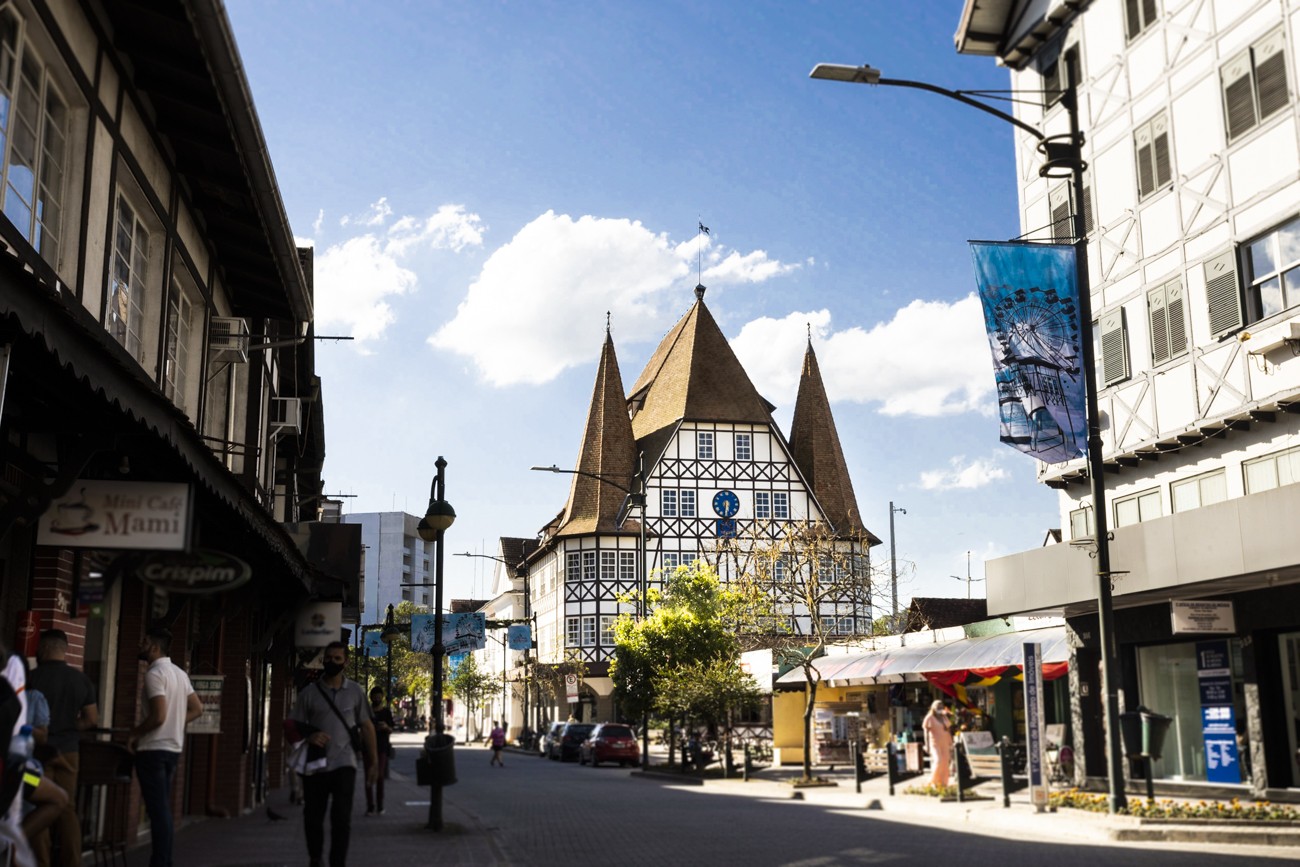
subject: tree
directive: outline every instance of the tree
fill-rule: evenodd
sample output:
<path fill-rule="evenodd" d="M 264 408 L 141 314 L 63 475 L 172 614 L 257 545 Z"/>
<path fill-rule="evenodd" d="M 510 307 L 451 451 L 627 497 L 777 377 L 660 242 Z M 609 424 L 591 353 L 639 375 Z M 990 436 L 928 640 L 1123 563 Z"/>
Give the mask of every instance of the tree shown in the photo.
<path fill-rule="evenodd" d="M 538 685 L 539 701 L 542 694 L 548 695 L 553 705 L 562 704 L 561 699 L 567 695 L 565 684 L 567 675 L 575 675 L 580 685 L 586 677 L 588 667 L 580 648 L 565 648 L 564 653 L 564 661 L 557 664 L 546 664 L 531 660 L 534 667 L 533 674 Z"/>
<path fill-rule="evenodd" d="M 624 713 L 634 717 L 657 713 L 672 719 L 684 717 L 702 719 L 712 728 L 725 721 L 732 709 L 757 696 L 757 686 L 739 668 L 740 636 L 753 621 L 754 602 L 739 590 L 723 586 L 713 568 L 701 560 L 689 567 L 682 567 L 666 577 L 663 590 L 649 589 L 647 601 L 648 617 L 637 622 L 630 614 L 621 615 L 615 626 L 615 646 L 610 668 L 615 698 Z"/>
<path fill-rule="evenodd" d="M 466 706 L 466 738 L 470 737 L 468 724 L 472 713 L 488 695 L 495 691 L 498 681 L 491 675 L 480 670 L 473 654 L 467 654 L 446 681 L 447 687 L 453 696 L 461 700 Z"/>
<path fill-rule="evenodd" d="M 868 553 L 870 538 L 865 532 L 837 533 L 824 522 L 786 522 L 755 527 L 750 536 L 723 548 L 720 556 L 728 558 L 743 596 L 750 599 L 767 598 L 771 610 L 759 620 L 766 625 L 748 638 L 756 646 L 770 646 L 779 662 L 802 667 L 806 681 L 803 726 L 803 779 L 812 779 L 812 722 L 819 676 L 814 661 L 823 654 L 828 640 L 875 634 L 871 616 L 874 602 L 881 601 L 880 585 L 888 583 L 875 581 Z"/>

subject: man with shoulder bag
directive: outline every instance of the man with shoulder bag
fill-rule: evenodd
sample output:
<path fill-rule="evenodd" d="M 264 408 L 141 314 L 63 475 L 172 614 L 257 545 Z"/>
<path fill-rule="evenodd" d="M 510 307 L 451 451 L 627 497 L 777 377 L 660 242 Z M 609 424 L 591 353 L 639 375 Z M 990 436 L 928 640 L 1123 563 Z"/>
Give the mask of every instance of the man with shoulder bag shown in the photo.
<path fill-rule="evenodd" d="M 346 863 L 359 754 L 364 753 L 367 785 L 374 785 L 376 772 L 376 736 L 369 705 L 362 686 L 344 676 L 349 647 L 342 642 L 332 642 L 324 651 L 322 676 L 299 692 L 291 717 L 311 732 L 306 739 L 311 746 L 325 749 L 324 768 L 309 768 L 303 779 L 304 824 L 311 867 L 323 867 L 324 817 L 328 805 L 330 816 L 330 867 L 343 867 Z"/>

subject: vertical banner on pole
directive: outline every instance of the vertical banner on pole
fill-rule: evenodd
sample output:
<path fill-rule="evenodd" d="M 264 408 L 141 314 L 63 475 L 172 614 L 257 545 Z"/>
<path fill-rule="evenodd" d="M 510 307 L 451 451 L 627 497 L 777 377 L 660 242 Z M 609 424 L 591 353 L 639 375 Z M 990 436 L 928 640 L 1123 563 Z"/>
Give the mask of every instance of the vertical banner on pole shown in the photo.
<path fill-rule="evenodd" d="M 1044 773 L 1044 727 L 1041 658 L 1041 647 L 1039 643 L 1025 643 L 1023 647 L 1025 714 L 1027 753 L 1027 764 L 1031 801 L 1038 812 L 1043 812 L 1048 803 L 1047 779 Z"/>
<path fill-rule="evenodd" d="M 992 356 L 998 397 L 1001 441 L 1044 462 L 1057 464 L 1086 454 L 1086 385 L 1082 368 L 1076 252 L 1073 246 L 1016 242 L 970 242 Z"/>

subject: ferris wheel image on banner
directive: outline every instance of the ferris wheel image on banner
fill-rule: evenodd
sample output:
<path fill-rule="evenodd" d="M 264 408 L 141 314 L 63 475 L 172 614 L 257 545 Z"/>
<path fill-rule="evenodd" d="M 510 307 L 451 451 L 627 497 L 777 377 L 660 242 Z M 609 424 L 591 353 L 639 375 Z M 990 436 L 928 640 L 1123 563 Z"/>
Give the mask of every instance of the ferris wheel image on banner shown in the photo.
<path fill-rule="evenodd" d="M 1066 461 L 1083 455 L 1086 441 L 1085 389 L 1080 364 L 1081 352 L 1074 247 L 1065 245 L 971 242 L 993 363 L 999 402 L 1000 440 L 1047 463 Z"/>

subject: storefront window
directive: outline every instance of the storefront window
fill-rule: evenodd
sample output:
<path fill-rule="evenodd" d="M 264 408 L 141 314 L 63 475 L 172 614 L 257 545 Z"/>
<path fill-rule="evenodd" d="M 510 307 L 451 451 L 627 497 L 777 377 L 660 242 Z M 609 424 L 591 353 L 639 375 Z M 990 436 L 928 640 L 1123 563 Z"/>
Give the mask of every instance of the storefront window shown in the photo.
<path fill-rule="evenodd" d="M 1233 725 L 1237 731 L 1245 731 L 1245 711 L 1242 690 L 1240 642 L 1235 639 L 1224 639 L 1220 642 L 1228 648 L 1230 675 L 1206 677 L 1198 666 L 1198 642 L 1188 642 L 1138 648 L 1140 703 L 1149 710 L 1173 718 L 1164 743 L 1162 758 L 1154 763 L 1153 778 L 1191 782 L 1223 781 L 1223 765 L 1230 762 L 1236 766 L 1231 772 L 1233 784 L 1244 780 L 1245 743 L 1239 740 L 1234 750 L 1224 751 L 1212 743 L 1207 750 L 1207 739 L 1214 740 L 1212 736 L 1204 734 L 1203 707 L 1214 705 L 1231 706 Z M 1212 684 L 1213 679 L 1221 681 L 1221 685 Z M 1215 767 L 1206 767 L 1210 760 Z"/>

